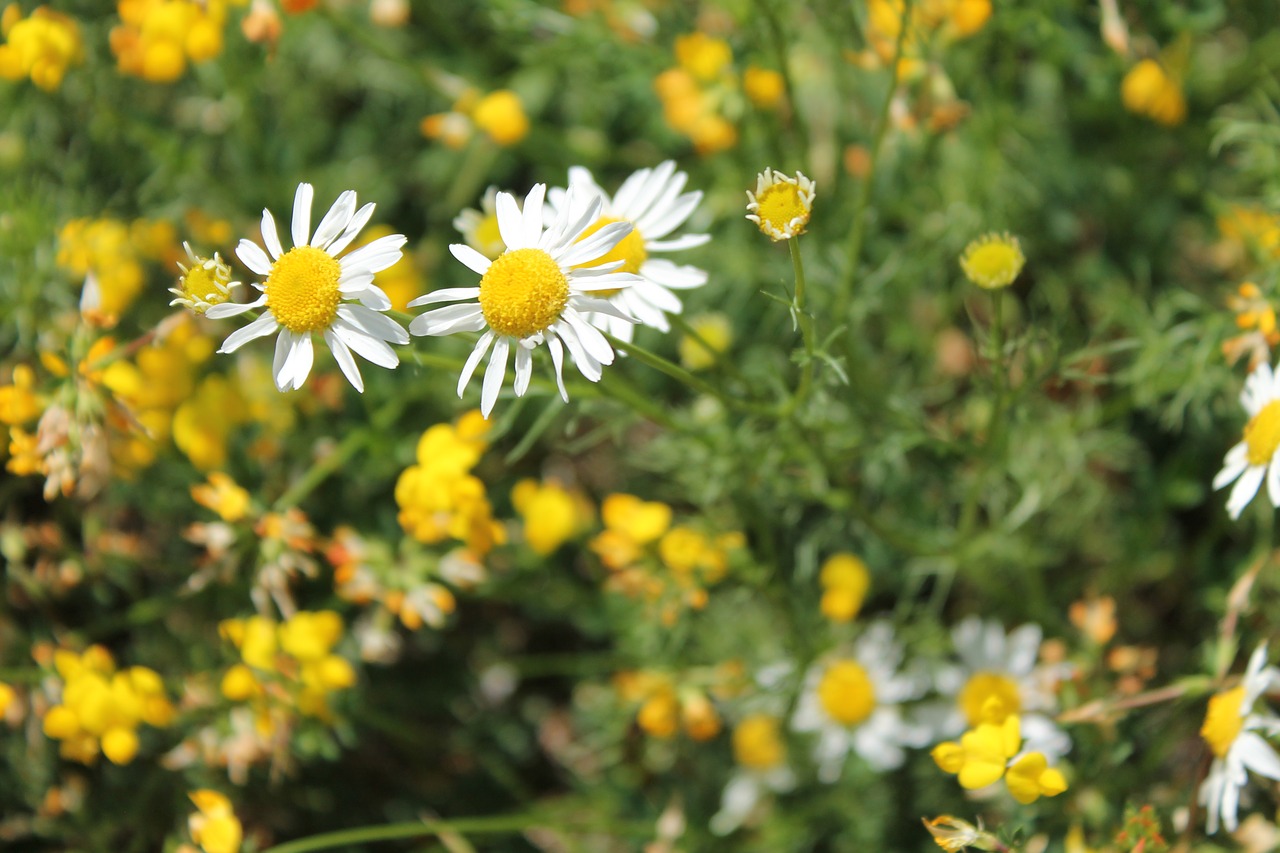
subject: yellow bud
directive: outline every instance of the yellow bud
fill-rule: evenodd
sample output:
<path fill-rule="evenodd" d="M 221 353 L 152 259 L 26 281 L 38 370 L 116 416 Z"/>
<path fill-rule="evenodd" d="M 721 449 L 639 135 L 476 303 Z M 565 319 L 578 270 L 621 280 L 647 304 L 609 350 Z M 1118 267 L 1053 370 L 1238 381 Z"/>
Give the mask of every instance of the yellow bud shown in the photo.
<path fill-rule="evenodd" d="M 130 763 L 136 755 L 139 747 L 139 743 L 136 733 L 131 729 L 118 727 L 109 729 L 101 737 L 101 747 L 103 752 L 109 760 L 118 765 L 124 765 Z"/>

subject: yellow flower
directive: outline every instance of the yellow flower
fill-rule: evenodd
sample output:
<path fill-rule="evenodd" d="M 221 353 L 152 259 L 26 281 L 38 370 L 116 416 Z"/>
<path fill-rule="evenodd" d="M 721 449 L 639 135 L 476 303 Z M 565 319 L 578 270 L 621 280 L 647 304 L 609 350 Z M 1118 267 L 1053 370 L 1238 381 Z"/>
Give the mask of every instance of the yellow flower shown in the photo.
<path fill-rule="evenodd" d="M 1048 767 L 1046 757 L 1037 751 L 1025 755 L 1008 768 L 1006 776 L 1006 783 L 1011 795 L 1020 803 L 1028 804 L 1043 796 L 1055 796 L 1067 790 L 1067 783 L 1061 771 Z"/>
<path fill-rule="evenodd" d="M 635 543 L 643 545 L 658 539 L 666 532 L 670 525 L 672 517 L 671 506 L 658 502 L 647 502 L 628 494 L 615 493 L 607 496 L 601 507 L 602 518 L 607 528 L 622 534 Z"/>
<path fill-rule="evenodd" d="M 685 732 L 695 741 L 705 741 L 714 738 L 721 730 L 721 721 L 714 705 L 704 692 L 696 690 L 681 697 L 681 719 Z"/>
<path fill-rule="evenodd" d="M 20 8 L 15 2 L 5 8 L 3 19 L 4 44 L 0 46 L 0 77 L 10 80 L 17 80 L 27 77 L 37 86 L 47 91 L 58 89 L 68 68 L 83 62 L 83 45 L 77 24 L 73 19 L 43 6 L 39 7 L 26 19 L 22 19 Z"/>
<path fill-rule="evenodd" d="M 1182 123 L 1186 119 L 1187 105 L 1180 85 L 1159 62 L 1152 59 L 1144 59 L 1131 68 L 1121 83 L 1121 94 L 1124 105 L 1130 112 L 1150 118 L 1160 123 L 1171 127 Z"/>
<path fill-rule="evenodd" d="M 732 51 L 728 43 L 701 32 L 694 32 L 676 38 L 674 47 L 676 58 L 681 67 L 698 80 L 705 82 L 712 82 L 721 76 L 732 62 Z"/>
<path fill-rule="evenodd" d="M 188 826 L 192 839 L 206 853 L 237 853 L 241 846 L 243 835 L 242 825 L 235 815 L 230 802 L 224 794 L 208 789 L 200 789 L 188 795 L 199 811 L 189 816 Z"/>
<path fill-rule="evenodd" d="M 27 365 L 21 364 L 13 367 L 11 385 L 0 386 L 0 422 L 12 426 L 19 426 L 35 419 L 43 410 L 43 405 L 34 390 L 35 382 L 34 371 Z"/>
<path fill-rule="evenodd" d="M 554 552 L 578 531 L 583 520 L 580 510 L 580 502 L 569 492 L 553 481 L 540 484 L 533 480 L 526 479 L 518 482 L 512 492 L 512 503 L 524 521 L 524 539 L 536 554 L 546 556 Z"/>
<path fill-rule="evenodd" d="M 324 659 L 343 634 L 343 624 L 340 616 L 335 611 L 303 612 L 296 613 L 279 628 L 280 645 L 283 651 L 302 662 Z"/>
<path fill-rule="evenodd" d="M 677 731 L 679 723 L 679 703 L 674 689 L 668 685 L 664 685 L 647 698 L 637 714 L 637 722 L 644 731 L 654 737 L 665 739 L 672 737 Z"/>
<path fill-rule="evenodd" d="M 1009 286 L 1017 277 L 1026 263 L 1017 237 L 1004 233 L 992 233 L 985 235 L 969 243 L 962 254 L 960 264 L 967 278 L 973 283 L 985 289 L 996 289 Z"/>
<path fill-rule="evenodd" d="M 185 73 L 188 61 L 201 62 L 218 56 L 222 51 L 226 5 L 225 0 L 198 3 L 193 0 L 118 0 L 118 10 L 123 23 L 111 30 L 110 45 L 120 71 L 153 82 L 173 82 Z"/>
<path fill-rule="evenodd" d="M 815 183 L 798 171 L 794 179 L 767 168 L 759 174 L 755 192 L 748 191 L 747 219 L 755 222 L 763 233 L 774 241 L 786 240 L 804 233 L 808 223 L 815 195 Z"/>
<path fill-rule="evenodd" d="M 529 121 L 525 114 L 521 100 L 512 90 L 497 90 L 481 98 L 472 111 L 471 116 L 477 127 L 484 131 L 497 144 L 505 147 L 514 145 L 524 139 L 529 129 Z"/>
<path fill-rule="evenodd" d="M 785 93 L 785 86 L 783 77 L 779 72 L 750 65 L 743 74 L 743 89 L 749 99 L 758 107 L 765 109 L 772 109 L 779 106 Z"/>
<path fill-rule="evenodd" d="M 779 766 L 786 760 L 786 747 L 781 737 L 778 719 L 769 715 L 755 714 L 745 718 L 735 727 L 732 738 L 734 756 L 738 764 L 751 769 L 766 770 Z"/>
<path fill-rule="evenodd" d="M 689 317 L 687 321 L 691 329 L 697 334 L 697 338 L 687 335 L 681 337 L 678 346 L 679 357 L 682 365 L 692 371 L 704 370 L 713 366 L 721 354 L 726 353 L 733 341 L 733 331 L 728 317 L 720 313 L 709 313 Z"/>
<path fill-rule="evenodd" d="M 211 472 L 207 484 L 198 484 L 191 487 L 192 498 L 199 504 L 214 511 L 225 521 L 232 523 L 245 518 L 251 502 L 249 492 L 236 484 L 227 474 L 220 472 Z"/>
<path fill-rule="evenodd" d="M 820 607 L 823 615 L 835 622 L 847 622 L 852 620 L 860 610 L 870 583 L 870 575 L 864 562 L 854 554 L 838 553 L 828 558 L 821 568 L 819 580 L 824 589 Z"/>
<path fill-rule="evenodd" d="M 9 685 L 0 681 L 0 718 L 4 717 L 10 705 L 14 700 L 16 695 L 14 689 Z"/>

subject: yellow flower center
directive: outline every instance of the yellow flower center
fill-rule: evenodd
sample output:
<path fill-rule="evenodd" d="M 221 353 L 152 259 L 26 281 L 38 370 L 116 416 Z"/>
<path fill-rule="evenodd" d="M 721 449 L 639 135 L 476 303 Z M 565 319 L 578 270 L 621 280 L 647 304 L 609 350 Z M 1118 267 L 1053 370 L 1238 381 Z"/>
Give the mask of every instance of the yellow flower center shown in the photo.
<path fill-rule="evenodd" d="M 478 300 L 488 326 L 500 334 L 523 339 L 544 330 L 559 318 L 569 298 L 568 279 L 548 253 L 540 249 L 526 248 L 506 252 L 494 261 L 481 280 Z"/>
<path fill-rule="evenodd" d="M 997 700 L 1005 715 L 1018 714 L 1021 710 L 1018 685 L 1007 676 L 990 672 L 978 672 L 967 681 L 959 695 L 959 702 L 970 726 L 976 726 L 989 720 L 984 720 L 984 708 L 991 699 Z"/>
<path fill-rule="evenodd" d="M 291 332 L 298 334 L 320 331 L 328 328 L 335 318 L 340 299 L 338 283 L 341 271 L 339 262 L 326 252 L 315 247 L 303 246 L 291 249 L 274 263 L 264 286 L 267 298 L 267 307 L 280 325 Z"/>
<path fill-rule="evenodd" d="M 181 288 L 186 298 L 199 302 L 203 302 L 210 306 L 225 302 L 230 297 L 226 286 L 228 281 L 226 276 L 220 275 L 217 269 L 210 269 L 202 265 L 197 265 L 188 271 L 181 279 Z M 199 313 L 205 310 L 203 305 Z"/>
<path fill-rule="evenodd" d="M 741 766 L 756 769 L 769 769 L 782 763 L 785 757 L 785 747 L 781 739 L 777 719 L 764 715 L 754 715 L 746 718 L 735 728 L 732 738 L 735 758 Z"/>
<path fill-rule="evenodd" d="M 473 239 L 478 244 L 485 247 L 494 246 L 502 247 L 503 243 L 496 214 L 487 214 L 481 219 L 475 230 Z"/>
<path fill-rule="evenodd" d="M 783 180 L 768 187 L 756 196 L 756 214 L 760 219 L 760 225 L 763 231 L 766 225 L 771 227 L 775 233 L 784 233 L 796 235 L 803 233 L 808 222 L 810 209 L 807 200 L 796 183 Z M 798 219 L 798 223 L 792 224 Z"/>
<path fill-rule="evenodd" d="M 633 227 L 632 231 L 607 254 L 590 262 L 578 265 L 580 267 L 593 267 L 622 260 L 623 265 L 616 271 L 637 274 L 647 259 L 644 241 L 638 230 Z M 600 230 L 606 225 L 624 220 L 618 218 L 605 216 L 600 218 L 583 232 L 579 242 Z M 593 295 L 599 298 L 608 298 L 618 294 L 621 290 L 616 288 L 602 291 L 594 291 Z"/>
<path fill-rule="evenodd" d="M 985 236 L 969 244 L 961 258 L 961 266 L 967 278 L 976 285 L 988 289 L 993 289 L 1008 286 L 1015 280 L 1026 262 L 1017 239 L 1003 234 Z"/>
<path fill-rule="evenodd" d="M 1230 690 L 1219 693 L 1210 698 L 1205 720 L 1200 731 L 1201 735 L 1210 746 L 1215 755 L 1220 758 L 1225 758 L 1230 748 L 1243 729 L 1242 707 L 1245 696 L 1245 686 L 1239 686 Z"/>
<path fill-rule="evenodd" d="M 1273 457 L 1280 446 L 1280 400 L 1273 400 L 1260 410 L 1244 427 L 1244 440 L 1247 446 L 1249 463 L 1254 466 L 1267 464 Z"/>
<path fill-rule="evenodd" d="M 818 696 L 824 710 L 835 720 L 844 725 L 853 725 L 861 722 L 870 716 L 876 705 L 875 688 L 863 667 L 854 661 L 842 660 L 828 666 L 817 688 Z"/>

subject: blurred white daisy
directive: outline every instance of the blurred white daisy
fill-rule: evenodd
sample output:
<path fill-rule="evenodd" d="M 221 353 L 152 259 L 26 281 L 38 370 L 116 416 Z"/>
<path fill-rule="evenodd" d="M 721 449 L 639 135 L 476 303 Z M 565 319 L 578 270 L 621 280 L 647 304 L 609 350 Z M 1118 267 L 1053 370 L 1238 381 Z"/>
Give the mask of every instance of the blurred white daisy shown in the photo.
<path fill-rule="evenodd" d="M 681 313 L 683 307 L 680 298 L 672 291 L 699 287 L 707 282 L 707 273 L 697 267 L 676 264 L 669 260 L 650 255 L 697 247 L 711 240 L 709 234 L 688 234 L 668 239 L 695 211 L 702 198 L 701 190 L 682 194 L 688 175 L 676 169 L 674 161 L 666 161 L 654 168 L 639 170 L 626 179 L 612 198 L 600 188 L 587 168 L 574 167 L 569 170 L 569 185 L 573 191 L 575 208 L 570 215 L 580 214 L 596 198 L 601 204 L 599 216 L 584 232 L 584 238 L 613 222 L 630 222 L 634 229 L 598 262 L 622 261 L 621 271 L 637 274 L 642 280 L 631 287 L 607 294 L 610 301 L 641 324 L 666 332 L 670 327 L 665 315 Z M 622 340 L 630 341 L 634 329 L 631 323 L 608 314 L 591 318 L 599 326 Z M 548 192 L 548 203 L 557 211 L 565 206 L 568 192 L 557 188 Z"/>
<path fill-rule="evenodd" d="M 466 244 L 478 251 L 487 258 L 496 259 L 506 248 L 499 231 L 496 210 L 496 201 L 497 187 L 489 186 L 482 198 L 480 209 L 464 209 L 453 220 L 454 227 L 461 233 Z"/>
<path fill-rule="evenodd" d="M 451 244 L 453 256 L 482 277 L 478 286 L 441 289 L 409 302 L 410 307 L 451 301 L 455 304 L 425 312 L 410 323 L 411 334 L 439 336 L 462 332 L 483 332 L 463 368 L 457 388 L 460 397 L 481 360 L 492 350 L 482 386 L 481 412 L 487 418 L 497 401 L 512 349 L 515 353 L 515 394 L 520 397 L 527 391 L 532 373 L 532 351 L 544 342 L 550 351 L 561 397 L 569 400 L 561 375 L 565 348 L 580 372 L 590 381 L 599 381 L 603 365 L 613 363 L 614 349 L 584 315 L 589 312 L 606 313 L 625 320 L 629 318 L 596 293 L 632 286 L 641 278 L 622 270 L 620 261 L 584 269 L 579 265 L 594 262 L 614 249 L 632 230 L 630 223 L 612 222 L 583 240 L 583 234 L 598 218 L 601 205 L 599 198 L 582 208 L 570 197 L 549 227 L 544 228 L 545 185 L 536 184 L 526 197 L 522 209 L 512 194 L 500 192 L 495 196 L 498 225 L 506 250 L 492 261 L 468 245 Z M 571 217 L 570 210 L 582 211 Z"/>
<path fill-rule="evenodd" d="M 955 626 L 951 634 L 961 665 L 946 667 L 935 676 L 938 693 L 955 697 L 955 703 L 944 713 L 938 734 L 948 738 L 983 722 L 983 708 L 992 697 L 999 700 L 1006 714 L 1017 714 L 1020 718 L 1025 752 L 1041 752 L 1051 764 L 1071 750 L 1070 737 L 1052 720 L 1057 708 L 1056 686 L 1065 673 L 1057 669 L 1036 665 L 1043 634 L 1039 625 L 1026 624 L 1007 634 L 999 621 L 985 621 L 970 615 Z"/>
<path fill-rule="evenodd" d="M 927 679 L 898 673 L 903 659 L 903 648 L 894 640 L 892 626 L 878 621 L 867 629 L 850 654 L 828 654 L 811 666 L 805 677 L 792 725 L 797 732 L 816 732 L 819 736 L 814 752 L 820 781 L 831 784 L 839 778 L 849 752 L 854 751 L 876 771 L 890 770 L 901 766 L 905 757 L 904 747 L 922 747 L 928 744 L 932 733 L 927 726 L 915 724 L 904 719 L 900 703 L 922 696 L 928 687 Z"/>
<path fill-rule="evenodd" d="M 266 281 L 252 285 L 263 293 L 256 301 L 243 304 L 226 302 L 208 307 L 205 315 L 216 320 L 264 307 L 262 316 L 228 336 L 218 352 L 230 353 L 251 340 L 278 332 L 272 370 L 278 390 L 299 389 L 311 371 L 314 359 L 312 335 L 320 332 L 345 376 L 357 390 L 363 392 L 363 381 L 351 351 L 382 367 L 395 368 L 400 360 L 388 343 L 407 344 L 410 337 L 400 325 L 382 313 L 392 307 L 387 295 L 373 283 L 374 274 L 399 261 L 407 237 L 397 234 L 385 236 L 339 258 L 369 220 L 376 205 L 369 203 L 358 209 L 355 191 L 343 191 L 312 234 L 310 229 L 313 186 L 302 182 L 296 190 L 291 227 L 293 248 L 284 251 L 270 210 L 264 209 L 260 230 L 267 250 L 244 238 L 235 250 L 242 263 Z"/>
<path fill-rule="evenodd" d="M 1272 780 L 1280 780 L 1280 759 L 1275 750 L 1262 736 L 1280 733 L 1280 719 L 1267 709 L 1255 712 L 1252 707 L 1262 694 L 1280 685 L 1280 670 L 1266 665 L 1266 643 L 1253 652 L 1241 683 L 1232 689 L 1220 692 L 1210 698 L 1201 734 L 1212 750 L 1215 758 L 1199 791 L 1199 802 L 1207 808 L 1206 829 L 1209 834 L 1216 833 L 1220 824 L 1229 832 L 1235 831 L 1241 790 L 1247 783 L 1249 770 Z"/>
<path fill-rule="evenodd" d="M 1273 506 L 1280 507 L 1280 465 L 1275 464 L 1277 452 L 1280 448 L 1280 372 L 1275 372 L 1267 362 L 1259 364 L 1247 378 L 1239 400 L 1250 418 L 1244 428 L 1242 440 L 1227 452 L 1223 468 L 1212 482 L 1215 491 L 1235 482 L 1227 503 L 1227 509 L 1232 519 L 1237 519 L 1243 510 L 1254 497 L 1265 478 L 1269 498 Z"/>
<path fill-rule="evenodd" d="M 737 767 L 723 790 L 720 810 L 711 818 L 710 828 L 716 835 L 727 835 L 744 824 L 771 793 L 786 793 L 796 785 L 796 776 L 787 763 L 786 746 L 781 734 L 779 718 L 765 713 L 756 713 L 746 717 L 735 726 L 732 736 L 733 751 Z"/>

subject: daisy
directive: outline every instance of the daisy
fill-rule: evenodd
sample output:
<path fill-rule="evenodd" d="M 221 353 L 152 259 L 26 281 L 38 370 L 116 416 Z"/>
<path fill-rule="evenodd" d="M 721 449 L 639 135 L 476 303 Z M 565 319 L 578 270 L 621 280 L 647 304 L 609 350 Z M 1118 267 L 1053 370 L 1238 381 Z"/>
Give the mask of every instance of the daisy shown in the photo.
<path fill-rule="evenodd" d="M 179 262 L 178 267 L 183 273 L 179 280 L 179 286 L 168 290 L 177 297 L 170 302 L 170 306 L 181 305 L 196 314 L 205 314 L 212 306 L 227 302 L 231 295 L 232 288 L 239 286 L 239 282 L 231 282 L 231 269 L 215 251 L 213 258 L 206 258 L 195 254 L 188 242 L 183 241 L 183 246 L 191 265 L 187 266 Z"/>
<path fill-rule="evenodd" d="M 744 824 L 771 793 L 781 794 L 790 791 L 796 784 L 796 776 L 787 763 L 786 745 L 782 738 L 778 717 L 764 713 L 756 713 L 746 717 L 733 729 L 732 740 L 736 769 L 724 788 L 719 811 L 711 818 L 710 828 L 715 835 L 728 835 Z"/>
<path fill-rule="evenodd" d="M 410 307 L 450 301 L 457 304 L 431 310 L 415 318 L 410 325 L 411 334 L 439 336 L 462 332 L 483 332 L 459 375 L 458 393 L 461 397 L 480 361 L 492 350 L 482 386 L 481 412 L 487 419 L 502 387 L 511 350 L 515 350 L 515 395 L 523 396 L 531 382 L 533 349 L 544 343 L 550 351 L 561 397 L 568 402 L 562 375 L 565 348 L 582 375 L 592 382 L 600 380 L 603 365 L 612 363 L 615 351 L 602 334 L 585 319 L 588 312 L 606 313 L 625 320 L 627 316 L 597 294 L 631 286 L 642 279 L 621 269 L 621 260 L 584 269 L 578 266 L 596 261 L 619 245 L 633 229 L 629 222 L 612 222 L 583 240 L 584 233 L 599 218 L 600 199 L 578 207 L 572 190 L 550 226 L 545 228 L 543 212 L 546 185 L 538 184 L 528 194 L 521 209 L 513 195 L 500 191 L 496 197 L 498 225 L 506 250 L 493 261 L 465 244 L 451 244 L 450 251 L 463 264 L 482 277 L 478 286 L 441 289 L 409 302 Z"/>
<path fill-rule="evenodd" d="M 953 628 L 953 641 L 961 662 L 959 666 L 948 667 L 937 675 L 937 689 L 941 694 L 955 696 L 956 702 L 945 714 L 939 729 L 944 736 L 954 736 L 983 722 L 983 708 L 991 698 L 999 699 L 1005 714 L 1020 716 L 1025 751 L 1043 753 L 1051 763 L 1070 751 L 1070 738 L 1051 719 L 1057 708 L 1055 689 L 1061 673 L 1036 665 L 1043 633 L 1039 625 L 1025 624 L 1007 635 L 999 621 L 986 621 L 971 615 Z"/>
<path fill-rule="evenodd" d="M 870 626 L 851 654 L 831 653 L 813 665 L 806 675 L 791 728 L 799 732 L 818 732 L 819 738 L 813 756 L 819 767 L 819 779 L 825 783 L 835 782 L 839 777 L 849 752 L 855 752 L 875 770 L 889 770 L 901 766 L 905 757 L 904 747 L 922 747 L 928 743 L 932 732 L 926 727 L 910 723 L 903 718 L 900 703 L 921 696 L 928 687 L 922 680 L 897 673 L 903 658 L 903 648 L 895 641 L 890 624 L 880 622 Z"/>
<path fill-rule="evenodd" d="M 260 317 L 227 337 L 219 352 L 230 353 L 249 341 L 278 332 L 272 370 L 278 390 L 300 389 L 313 365 L 313 333 L 320 333 L 345 376 L 357 390 L 363 392 L 363 381 L 351 351 L 382 367 L 395 368 L 400 361 L 388 343 L 407 344 L 410 337 L 398 323 L 381 313 L 392 307 L 388 296 L 373 283 L 373 275 L 398 261 L 407 238 L 399 234 L 388 235 L 339 258 L 369 220 L 376 205 L 370 203 L 356 210 L 356 192 L 343 191 L 312 234 L 310 228 L 313 185 L 301 182 L 295 194 L 291 232 L 293 248 L 284 251 L 271 212 L 264 208 L 260 231 L 268 251 L 243 238 L 235 251 L 242 263 L 266 281 L 253 284 L 263 294 L 255 301 L 243 304 L 226 302 L 209 307 L 205 315 L 216 320 L 260 308 L 265 309 Z"/>
<path fill-rule="evenodd" d="M 702 198 L 702 191 L 682 193 L 688 175 L 677 170 L 674 161 L 665 161 L 655 168 L 639 170 L 631 175 L 611 198 L 598 185 L 588 169 L 573 166 L 569 172 L 569 185 L 573 190 L 577 208 L 570 214 L 579 213 L 596 198 L 601 202 L 599 217 L 584 231 L 584 238 L 611 223 L 628 221 L 634 229 L 599 262 L 622 261 L 621 271 L 638 275 L 643 280 L 630 287 L 608 294 L 609 300 L 623 312 L 636 318 L 640 324 L 666 332 L 670 327 L 665 315 L 681 313 L 683 306 L 673 290 L 697 288 L 707 282 L 707 273 L 697 267 L 676 264 L 669 260 L 650 255 L 702 246 L 711 239 L 709 234 L 689 234 L 664 240 L 693 214 Z M 608 314 L 591 318 L 599 326 L 622 340 L 630 341 L 634 330 L 631 323 Z M 567 191 L 553 188 L 548 194 L 548 202 L 557 211 L 566 205 Z"/>
<path fill-rule="evenodd" d="M 496 209 L 496 195 L 498 191 L 496 187 L 490 185 L 482 198 L 480 209 L 467 209 L 460 212 L 454 219 L 452 224 L 462 235 L 465 243 L 490 259 L 496 259 L 506 248 L 499 231 Z"/>
<path fill-rule="evenodd" d="M 815 183 L 800 172 L 793 178 L 767 167 L 764 172 L 758 174 L 756 192 L 747 191 L 749 201 L 747 208 L 749 212 L 746 218 L 756 223 L 762 232 L 775 242 L 798 236 L 806 230 L 815 197 Z"/>
<path fill-rule="evenodd" d="M 1242 440 L 1227 452 L 1223 468 L 1212 482 L 1215 491 L 1235 482 L 1227 503 L 1227 509 L 1232 520 L 1237 518 L 1254 497 L 1265 478 L 1269 498 L 1273 506 L 1280 507 L 1280 465 L 1275 464 L 1276 453 L 1280 448 L 1280 373 L 1275 372 L 1268 363 L 1262 362 L 1247 378 L 1239 400 L 1250 417 L 1244 428 Z"/>
<path fill-rule="evenodd" d="M 1280 719 L 1268 710 L 1253 711 L 1254 704 L 1263 693 L 1280 685 L 1280 670 L 1266 666 L 1266 643 L 1257 648 L 1252 655 L 1241 683 L 1234 688 L 1216 694 L 1210 698 L 1201 734 L 1212 750 L 1215 758 L 1199 791 L 1199 801 L 1207 810 L 1206 829 L 1209 834 L 1215 834 L 1220 824 L 1232 833 L 1237 827 L 1237 810 L 1241 790 L 1247 782 L 1249 770 L 1273 780 L 1280 780 L 1280 758 L 1274 749 L 1259 733 L 1270 734 L 1280 733 Z"/>

